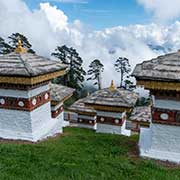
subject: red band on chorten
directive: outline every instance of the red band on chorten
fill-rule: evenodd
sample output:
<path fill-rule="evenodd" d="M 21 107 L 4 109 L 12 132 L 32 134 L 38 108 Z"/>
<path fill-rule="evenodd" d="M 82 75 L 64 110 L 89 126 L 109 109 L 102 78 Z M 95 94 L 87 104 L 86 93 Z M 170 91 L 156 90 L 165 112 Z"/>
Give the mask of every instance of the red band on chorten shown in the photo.
<path fill-rule="evenodd" d="M 0 97 L 0 108 L 9 109 L 19 110 L 24 111 L 31 111 L 48 102 L 50 102 L 50 93 L 51 92 L 47 91 L 36 96 L 29 98 L 22 98 L 6 97 Z"/>

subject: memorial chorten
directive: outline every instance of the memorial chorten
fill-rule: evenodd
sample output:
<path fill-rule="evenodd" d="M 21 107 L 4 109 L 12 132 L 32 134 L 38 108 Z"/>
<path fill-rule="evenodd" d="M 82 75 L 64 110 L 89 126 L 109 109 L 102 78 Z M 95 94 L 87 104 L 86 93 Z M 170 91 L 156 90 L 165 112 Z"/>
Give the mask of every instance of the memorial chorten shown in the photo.
<path fill-rule="evenodd" d="M 77 101 L 72 105 L 71 106 L 69 109 L 71 112 L 75 113 L 77 118 L 75 122 L 74 123 L 79 127 L 91 129 L 96 130 L 96 124 L 97 126 L 96 119 L 96 111 L 93 107 L 87 106 L 86 106 L 84 102 L 85 102 L 88 97 L 86 98 L 84 98 Z"/>
<path fill-rule="evenodd" d="M 97 91 L 86 98 L 84 102 L 86 106 L 90 106 L 96 110 L 97 120 L 96 118 L 97 123 L 97 127 L 96 132 L 104 133 L 121 134 L 125 135 L 130 136 L 130 130 L 126 130 L 126 121 L 127 113 L 130 113 L 135 105 L 138 98 L 138 95 L 132 91 L 126 90 L 122 88 L 116 88 L 113 80 L 110 87 Z"/>
<path fill-rule="evenodd" d="M 72 96 L 75 90 L 75 89 L 67 87 L 62 85 L 50 83 L 50 88 L 51 104 L 51 110 L 52 118 L 56 118 L 61 120 L 63 126 L 65 126 L 69 125 L 69 122 L 65 122 L 64 119 L 64 102 Z"/>
<path fill-rule="evenodd" d="M 56 134 L 62 132 L 62 128 L 59 120 L 51 118 L 50 88 L 49 83 L 53 78 L 61 76 L 66 73 L 66 66 L 56 61 L 53 61 L 35 54 L 28 53 L 22 46 L 21 40 L 19 38 L 18 42 L 18 46 L 15 51 L 11 53 L 6 55 L 0 56 L 0 138 L 9 139 L 16 139 L 33 141 L 37 141 L 42 139 Z"/>
<path fill-rule="evenodd" d="M 146 157 L 175 162 L 180 163 L 180 53 L 179 52 L 157 57 L 149 61 L 145 61 L 142 63 L 137 65 L 133 73 L 137 81 L 137 85 L 145 86 L 145 89 L 149 89 L 151 93 L 153 102 L 152 109 L 152 121 L 149 128 L 141 128 L 139 145 L 140 149 L 140 155 Z"/>

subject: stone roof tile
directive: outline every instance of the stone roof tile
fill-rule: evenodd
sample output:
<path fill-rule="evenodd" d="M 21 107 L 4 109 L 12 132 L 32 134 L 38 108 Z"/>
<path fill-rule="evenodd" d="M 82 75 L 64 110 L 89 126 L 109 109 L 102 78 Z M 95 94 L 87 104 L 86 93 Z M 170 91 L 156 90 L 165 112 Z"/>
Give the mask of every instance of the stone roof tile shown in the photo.
<path fill-rule="evenodd" d="M 130 117 L 131 122 L 132 121 L 145 122 L 146 122 L 150 123 L 151 121 L 151 107 L 149 106 L 142 106 L 134 108 L 132 113 Z"/>
<path fill-rule="evenodd" d="M 62 85 L 56 84 L 51 83 L 50 86 L 50 91 L 51 99 L 52 101 L 56 101 L 58 102 L 62 101 L 66 98 L 70 96 L 74 93 L 75 90 L 72 88 L 67 87 Z"/>
<path fill-rule="evenodd" d="M 1 56 L 0 57 L 0 76 L 13 76 L 32 77 L 42 75 L 66 69 L 67 67 L 66 65 L 62 64 L 58 61 L 51 60 L 47 58 L 42 57 L 35 54 L 27 53 L 16 53 L 14 52 L 9 54 Z"/>
<path fill-rule="evenodd" d="M 135 93 L 131 91 L 123 89 L 124 88 L 117 88 L 113 91 L 112 92 L 109 88 L 105 88 L 107 89 L 104 89 L 97 91 L 86 98 L 84 102 L 87 104 L 103 105 L 107 106 L 122 107 L 133 107 L 135 104 L 138 98 L 138 95 Z"/>
<path fill-rule="evenodd" d="M 180 81 L 180 52 L 176 52 L 178 53 L 174 53 L 163 55 L 165 56 L 160 56 L 154 59 L 148 61 L 144 61 L 143 63 L 136 65 L 136 66 L 132 74 L 134 76 L 138 79 L 147 79 L 152 80 L 171 81 Z"/>
<path fill-rule="evenodd" d="M 96 109 L 95 111 L 94 108 L 90 107 L 85 105 L 84 100 L 85 102 L 86 98 L 82 98 L 84 99 L 81 99 L 77 101 L 72 105 L 71 105 L 69 109 L 70 111 L 79 112 L 85 112 L 92 113 L 96 113 Z"/>

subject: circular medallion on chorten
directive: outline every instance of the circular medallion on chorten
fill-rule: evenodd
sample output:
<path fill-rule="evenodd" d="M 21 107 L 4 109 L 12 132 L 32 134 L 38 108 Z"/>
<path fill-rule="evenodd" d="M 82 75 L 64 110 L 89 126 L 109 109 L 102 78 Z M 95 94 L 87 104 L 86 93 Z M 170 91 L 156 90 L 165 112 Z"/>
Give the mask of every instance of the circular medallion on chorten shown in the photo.
<path fill-rule="evenodd" d="M 104 122 L 105 120 L 102 116 L 100 119 L 101 122 Z"/>
<path fill-rule="evenodd" d="M 80 119 L 79 122 L 82 122 L 82 119 Z"/>
<path fill-rule="evenodd" d="M 5 104 L 5 99 L 1 98 L 0 100 L 0 104 L 3 105 Z"/>
<path fill-rule="evenodd" d="M 45 101 L 46 100 L 50 97 L 49 96 L 47 92 L 44 97 L 45 97 Z"/>
<path fill-rule="evenodd" d="M 19 101 L 18 104 L 20 107 L 24 107 L 24 102 L 23 101 Z"/>
<path fill-rule="evenodd" d="M 88 122 L 91 124 L 92 124 L 92 121 Z"/>
<path fill-rule="evenodd" d="M 115 121 L 115 124 L 119 124 L 119 120 L 117 118 Z"/>
<path fill-rule="evenodd" d="M 161 119 L 164 120 L 168 120 L 169 116 L 168 114 L 164 113 L 163 112 L 160 116 Z"/>
<path fill-rule="evenodd" d="M 33 105 L 35 106 L 37 102 L 37 100 L 35 99 L 33 99 L 32 102 Z"/>

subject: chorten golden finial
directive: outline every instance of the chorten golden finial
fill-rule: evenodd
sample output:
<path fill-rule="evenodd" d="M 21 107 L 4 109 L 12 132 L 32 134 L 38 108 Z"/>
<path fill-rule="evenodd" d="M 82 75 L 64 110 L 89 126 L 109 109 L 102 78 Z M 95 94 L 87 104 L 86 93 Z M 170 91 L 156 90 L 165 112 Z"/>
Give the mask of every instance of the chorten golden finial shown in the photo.
<path fill-rule="evenodd" d="M 112 79 L 111 83 L 110 88 L 109 86 L 110 91 L 114 91 L 116 88 L 114 81 Z"/>
<path fill-rule="evenodd" d="M 24 47 L 23 49 L 22 42 L 20 36 L 18 38 L 18 45 L 16 49 L 15 50 L 16 53 L 26 53 L 27 51 Z"/>

